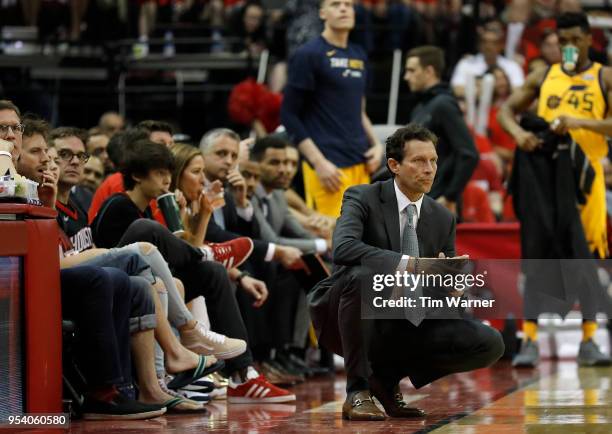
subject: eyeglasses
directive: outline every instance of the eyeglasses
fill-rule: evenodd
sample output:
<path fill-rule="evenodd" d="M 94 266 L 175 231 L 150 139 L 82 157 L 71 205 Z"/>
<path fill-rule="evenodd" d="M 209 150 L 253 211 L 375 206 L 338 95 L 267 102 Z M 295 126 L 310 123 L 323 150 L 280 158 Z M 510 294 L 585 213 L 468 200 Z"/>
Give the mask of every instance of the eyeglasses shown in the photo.
<path fill-rule="evenodd" d="M 85 152 L 73 153 L 71 150 L 67 149 L 60 149 L 59 151 L 58 149 L 58 154 L 59 158 L 66 162 L 71 162 L 75 156 L 76 156 L 81 163 L 85 163 L 89 160 L 90 156 Z"/>
<path fill-rule="evenodd" d="M 22 124 L 8 125 L 4 125 L 0 124 L 0 135 L 6 136 L 9 132 L 10 128 L 14 134 L 21 134 L 24 132 L 25 126 Z"/>

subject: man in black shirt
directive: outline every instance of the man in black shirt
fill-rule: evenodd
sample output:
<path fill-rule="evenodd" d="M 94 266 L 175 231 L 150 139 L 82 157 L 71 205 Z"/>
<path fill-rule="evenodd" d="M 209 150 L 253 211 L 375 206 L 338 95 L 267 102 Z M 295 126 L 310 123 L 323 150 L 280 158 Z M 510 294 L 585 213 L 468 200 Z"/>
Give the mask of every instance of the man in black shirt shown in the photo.
<path fill-rule="evenodd" d="M 440 48 L 431 46 L 422 46 L 409 51 L 406 66 L 406 72 L 404 77 L 412 92 L 418 92 L 418 103 L 411 113 L 410 122 L 421 124 L 432 131 L 439 139 L 436 150 L 439 158 L 436 178 L 429 195 L 457 215 L 456 205 L 478 162 L 479 156 L 456 100 L 447 84 L 441 83 L 441 78 L 444 68 L 444 53 Z"/>
<path fill-rule="evenodd" d="M 51 131 L 49 138 L 50 144 L 56 148 L 59 157 L 60 175 L 58 186 L 58 194 L 56 204 L 58 224 L 70 239 L 76 253 L 84 251 L 94 247 L 92 234 L 87 221 L 87 212 L 73 200 L 70 197 L 71 188 L 78 184 L 83 176 L 83 168 L 89 157 L 85 149 L 86 131 L 66 126 Z"/>

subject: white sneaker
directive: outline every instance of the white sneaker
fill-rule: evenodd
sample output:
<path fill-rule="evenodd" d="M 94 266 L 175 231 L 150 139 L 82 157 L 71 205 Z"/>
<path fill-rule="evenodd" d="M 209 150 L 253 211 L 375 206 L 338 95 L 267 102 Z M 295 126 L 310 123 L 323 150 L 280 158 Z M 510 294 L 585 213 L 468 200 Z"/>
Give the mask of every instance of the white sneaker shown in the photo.
<path fill-rule="evenodd" d="M 208 393 L 212 400 L 225 400 L 227 397 L 227 387 L 224 387 L 220 388 L 215 388 L 212 392 Z"/>
<path fill-rule="evenodd" d="M 187 348 L 196 353 L 206 355 L 213 355 L 218 359 L 230 359 L 238 356 L 244 353 L 247 347 L 245 340 L 230 338 L 206 329 L 198 322 L 193 329 L 181 331 L 181 343 Z"/>

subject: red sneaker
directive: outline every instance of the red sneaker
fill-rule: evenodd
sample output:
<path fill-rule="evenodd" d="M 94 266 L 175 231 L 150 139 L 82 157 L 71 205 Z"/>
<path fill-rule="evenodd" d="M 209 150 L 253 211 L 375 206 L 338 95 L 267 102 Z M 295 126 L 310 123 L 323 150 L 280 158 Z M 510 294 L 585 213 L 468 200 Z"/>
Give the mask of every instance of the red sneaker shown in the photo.
<path fill-rule="evenodd" d="M 249 257 L 253 250 L 253 243 L 251 239 L 247 237 L 240 237 L 224 243 L 210 243 L 207 245 L 212 251 L 215 261 L 220 263 L 228 270 L 239 266 Z"/>
<path fill-rule="evenodd" d="M 295 395 L 286 390 L 273 385 L 267 381 L 265 377 L 261 374 L 257 377 L 249 380 L 241 384 L 236 384 L 230 379 L 227 391 L 227 401 L 233 403 L 277 403 L 295 401 Z"/>

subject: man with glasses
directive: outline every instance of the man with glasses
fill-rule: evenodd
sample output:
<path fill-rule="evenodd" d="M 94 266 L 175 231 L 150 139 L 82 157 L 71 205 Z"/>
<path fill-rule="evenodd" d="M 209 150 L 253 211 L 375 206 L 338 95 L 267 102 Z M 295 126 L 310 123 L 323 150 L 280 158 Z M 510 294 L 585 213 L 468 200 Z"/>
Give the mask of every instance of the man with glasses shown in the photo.
<path fill-rule="evenodd" d="M 76 253 L 94 247 L 92 233 L 87 220 L 87 211 L 70 197 L 71 188 L 79 184 L 83 177 L 84 167 L 89 158 L 85 145 L 87 133 L 83 130 L 70 127 L 62 127 L 52 130 L 49 136 L 49 145 L 55 148 L 59 158 L 60 174 L 56 204 L 58 215 L 57 219 L 60 226 L 69 238 Z"/>
<path fill-rule="evenodd" d="M 0 100 L 0 176 L 7 174 L 9 170 L 8 157 L 12 158 L 15 165 L 21 152 L 22 144 L 23 125 L 21 124 L 20 113 L 19 109 L 11 102 L 7 100 Z"/>

